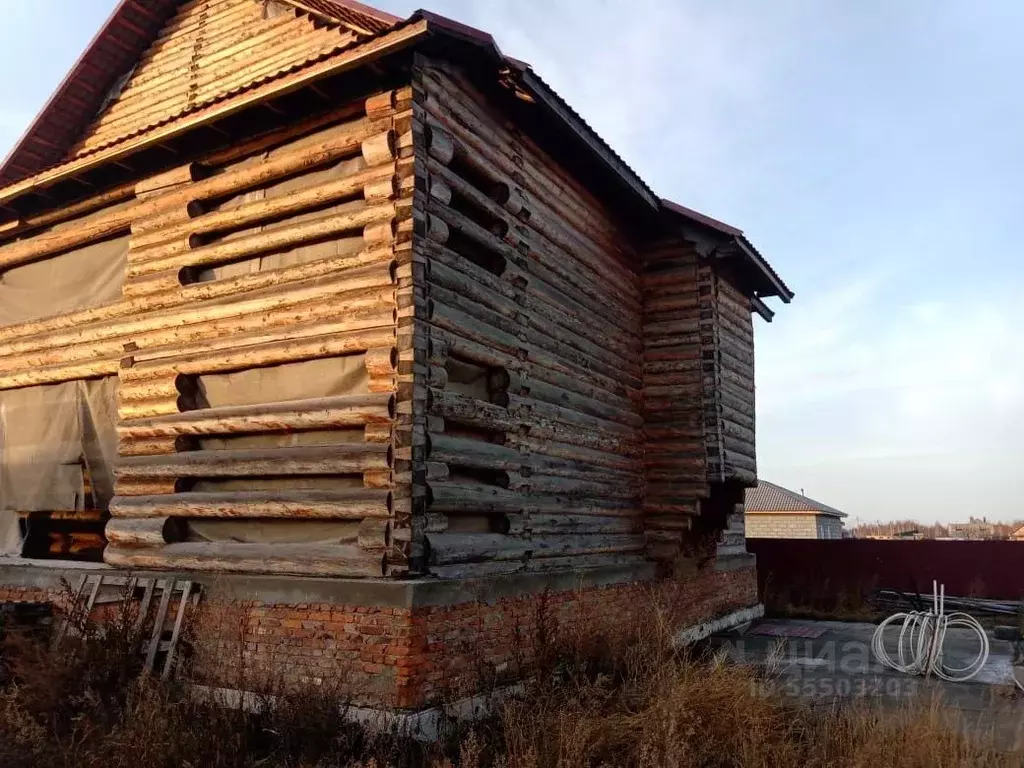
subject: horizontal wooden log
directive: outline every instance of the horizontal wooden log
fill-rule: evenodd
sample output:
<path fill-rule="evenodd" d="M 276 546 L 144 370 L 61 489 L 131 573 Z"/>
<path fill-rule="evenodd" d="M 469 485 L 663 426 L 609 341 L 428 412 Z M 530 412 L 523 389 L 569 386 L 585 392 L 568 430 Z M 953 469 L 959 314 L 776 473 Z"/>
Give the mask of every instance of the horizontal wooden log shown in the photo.
<path fill-rule="evenodd" d="M 96 323 L 37 337 L 20 339 L 0 345 L 0 362 L 9 367 L 19 358 L 26 364 L 41 364 L 46 355 L 61 354 L 71 356 L 75 353 L 61 348 L 87 343 L 93 354 L 99 355 L 101 349 L 109 352 L 122 346 L 126 338 L 142 347 L 141 336 L 149 346 L 185 340 L 196 331 L 196 326 L 252 322 L 244 318 L 261 317 L 273 312 L 291 312 L 300 316 L 291 322 L 301 321 L 303 313 L 314 319 L 325 314 L 317 311 L 330 299 L 338 304 L 345 302 L 344 310 L 393 305 L 394 266 L 388 263 L 364 267 L 325 279 L 312 279 L 297 283 L 274 285 L 231 301 L 215 300 L 193 303 L 179 299 L 176 307 L 162 311 L 145 313 L 146 306 L 136 316 L 113 322 Z M 41 349 L 35 357 L 14 357 Z"/>
<path fill-rule="evenodd" d="M 146 549 L 134 549 L 108 547 L 104 554 L 104 561 L 112 566 L 124 568 L 187 571 L 209 571 L 327 577 L 378 578 L 384 575 L 385 559 L 382 553 L 368 552 L 355 545 L 205 543 L 178 543 Z"/>
<path fill-rule="evenodd" d="M 193 446 L 190 438 L 183 436 L 151 439 L 126 439 L 122 438 L 119 442 L 119 453 L 123 456 L 148 456 L 163 455 L 192 450 Z"/>
<path fill-rule="evenodd" d="M 482 514 L 509 512 L 518 512 L 529 503 L 524 495 L 495 486 L 473 483 L 449 483 L 439 482 L 428 484 L 428 509 L 432 512 L 461 513 L 470 512 Z"/>
<path fill-rule="evenodd" d="M 332 475 L 358 473 L 365 470 L 384 469 L 390 465 L 390 447 L 383 444 L 369 443 L 354 443 L 341 445 L 257 450 L 228 450 L 198 451 L 167 456 L 125 458 L 114 468 L 117 478 L 161 478 L 320 475 Z"/>
<path fill-rule="evenodd" d="M 390 517 L 391 495 L 387 490 L 357 488 L 349 490 L 327 491 L 248 491 L 216 493 L 190 493 L 150 496 L 116 497 L 110 505 L 111 514 L 116 518 L 141 519 L 166 517 L 229 519 L 235 518 L 270 519 L 315 519 L 358 520 Z"/>
<path fill-rule="evenodd" d="M 182 435 L 220 435 L 358 427 L 370 422 L 387 422 L 394 416 L 394 397 L 386 394 L 370 394 L 333 397 L 252 405 L 201 409 L 174 416 L 143 420 L 121 425 L 117 431 L 122 438 L 144 439 Z"/>
<path fill-rule="evenodd" d="M 111 547 L 160 547 L 164 545 L 183 541 L 187 535 L 187 527 L 182 520 L 170 517 L 154 517 L 150 519 L 133 519 L 129 520 L 113 519 L 108 522 L 105 531 L 106 538 Z"/>
<path fill-rule="evenodd" d="M 195 235 L 209 235 L 233 231 L 269 220 L 299 213 L 312 208 L 319 208 L 346 198 L 363 195 L 367 185 L 383 179 L 390 185 L 394 172 L 393 164 L 366 169 L 329 183 L 316 183 L 290 193 L 286 196 L 245 204 L 231 210 L 207 213 L 182 223 L 132 238 L 133 259 L 146 260 L 160 255 L 159 246 L 175 238 L 188 238 Z"/>
<path fill-rule="evenodd" d="M 314 220 L 281 227 L 196 248 L 186 253 L 154 258 L 144 261 L 132 261 L 126 271 L 127 277 L 138 277 L 176 268 L 214 265 L 271 252 L 352 231 L 361 231 L 364 226 L 393 218 L 395 214 L 395 205 L 391 202 L 384 202 L 351 212 L 330 214 Z"/>
<path fill-rule="evenodd" d="M 277 286 L 325 276 L 372 265 L 393 262 L 392 248 L 371 248 L 349 255 L 329 258 L 217 281 L 192 284 L 179 289 L 100 306 L 76 312 L 47 317 L 27 323 L 0 328 L 0 356 L 7 356 L 16 352 L 75 343 L 82 339 L 73 336 L 65 340 L 51 335 L 63 330 L 77 329 L 117 318 L 127 318 L 146 312 L 171 309 L 184 304 L 193 306 L 205 301 L 228 298 Z M 17 340 L 17 345 L 11 345 L 11 340 Z"/>
<path fill-rule="evenodd" d="M 431 389 L 428 393 L 428 412 L 454 422 L 500 432 L 514 428 L 517 422 L 507 409 L 482 400 L 450 391 Z"/>
<path fill-rule="evenodd" d="M 178 374 L 199 374 L 220 373 L 268 366 L 283 363 L 353 354 L 394 342 L 395 331 L 393 325 L 366 330 L 332 333 L 320 336 L 303 336 L 293 330 L 290 335 L 299 337 L 241 346 L 229 344 L 221 350 L 211 343 L 211 352 L 179 355 L 169 352 L 156 359 L 144 360 L 121 372 L 121 379 L 135 381 Z"/>
<path fill-rule="evenodd" d="M 431 461 L 440 462 L 452 466 L 509 471 L 517 471 L 529 458 L 513 448 L 478 440 L 431 433 L 427 437 L 427 455 Z"/>
<path fill-rule="evenodd" d="M 584 554 L 642 552 L 646 546 L 642 535 L 578 535 L 533 537 L 528 540 L 499 534 L 458 534 L 446 533 L 426 536 L 429 562 L 436 565 L 497 560 L 523 560 Z"/>

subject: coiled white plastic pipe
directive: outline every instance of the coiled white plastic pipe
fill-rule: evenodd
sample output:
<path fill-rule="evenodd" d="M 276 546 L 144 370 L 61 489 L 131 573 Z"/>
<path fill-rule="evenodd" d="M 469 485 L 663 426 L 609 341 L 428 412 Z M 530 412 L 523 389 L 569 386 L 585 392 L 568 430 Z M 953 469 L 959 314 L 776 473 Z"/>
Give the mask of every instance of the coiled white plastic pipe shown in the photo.
<path fill-rule="evenodd" d="M 987 633 L 977 620 L 965 613 L 946 614 L 944 610 L 945 588 L 933 581 L 933 607 L 932 611 L 897 613 L 882 622 L 875 631 L 872 640 L 872 651 L 878 660 L 893 669 L 907 674 L 929 676 L 933 674 L 940 679 L 952 682 L 965 682 L 978 674 L 988 660 L 990 649 Z M 944 662 L 944 647 L 947 631 L 954 628 L 973 630 L 979 641 L 978 655 L 967 665 L 960 667 L 950 666 Z M 897 659 L 893 659 L 885 647 L 884 640 L 886 629 L 901 622 L 897 651 Z"/>

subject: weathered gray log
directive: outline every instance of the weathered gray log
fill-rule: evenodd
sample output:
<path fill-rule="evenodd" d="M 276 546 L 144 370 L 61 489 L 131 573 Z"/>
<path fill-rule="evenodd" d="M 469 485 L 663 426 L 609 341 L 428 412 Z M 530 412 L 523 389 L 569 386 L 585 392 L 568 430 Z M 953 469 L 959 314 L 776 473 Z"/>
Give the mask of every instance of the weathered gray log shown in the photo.
<path fill-rule="evenodd" d="M 528 458 L 515 449 L 494 443 L 442 434 L 428 434 L 427 439 L 428 450 L 427 455 L 431 461 L 440 462 L 453 466 L 512 471 L 517 471 Z"/>
<path fill-rule="evenodd" d="M 360 473 L 366 470 L 386 469 L 389 465 L 390 447 L 384 444 L 372 443 L 353 443 L 328 446 L 251 450 L 229 450 L 199 451 L 163 456 L 125 458 L 114 468 L 117 478 L 142 478 L 325 475 Z"/>
<path fill-rule="evenodd" d="M 482 514 L 520 511 L 524 505 L 529 503 L 522 494 L 491 485 L 464 483 L 449 483 L 439 482 L 428 484 L 428 509 L 433 512 L 461 513 L 470 512 Z"/>
<path fill-rule="evenodd" d="M 155 517 L 148 519 L 133 519 L 129 520 L 113 519 L 106 524 L 105 535 L 111 547 L 159 547 L 164 545 L 183 541 L 187 535 L 187 526 L 181 519 L 170 517 Z"/>
<path fill-rule="evenodd" d="M 360 520 L 368 518 L 386 518 L 390 516 L 391 494 L 386 490 L 357 488 L 333 491 L 248 491 L 216 493 L 191 493 L 149 496 L 115 497 L 110 506 L 111 514 L 116 518 L 146 519 L 167 516 L 199 518 L 308 519 Z"/>
<path fill-rule="evenodd" d="M 224 543 L 179 543 L 146 549 L 106 548 L 103 561 L 113 566 L 136 569 L 215 571 L 310 576 L 357 577 L 383 577 L 385 570 L 385 559 L 382 553 L 366 552 L 356 545 L 265 544 Z"/>

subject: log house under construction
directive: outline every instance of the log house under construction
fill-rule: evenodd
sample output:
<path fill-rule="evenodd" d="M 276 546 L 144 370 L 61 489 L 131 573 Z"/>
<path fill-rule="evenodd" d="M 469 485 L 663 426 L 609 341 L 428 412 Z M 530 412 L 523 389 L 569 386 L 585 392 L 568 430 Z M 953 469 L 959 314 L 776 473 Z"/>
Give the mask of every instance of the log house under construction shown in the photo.
<path fill-rule="evenodd" d="M 744 489 L 756 485 L 753 316 L 773 317 L 765 300 L 793 295 L 741 231 L 658 197 L 528 65 L 503 55 L 489 35 L 424 11 L 405 20 L 344 0 L 124 0 L 0 170 L 0 556 L 0 596 L 46 595 L 45 579 L 79 560 L 105 564 L 104 572 L 250 575 L 262 579 L 262 603 L 286 610 L 313 603 L 437 610 L 467 601 L 459 583 L 521 599 L 572 581 L 605 596 L 609 621 L 635 586 L 673 578 L 693 581 L 693 624 L 747 610 L 758 603 L 741 521 Z M 407 684 L 393 681 L 365 700 L 390 706 L 421 707 L 436 690 L 426 672 Z M 270 576 L 291 598 L 265 599 Z M 496 596 L 493 609 L 521 622 Z"/>

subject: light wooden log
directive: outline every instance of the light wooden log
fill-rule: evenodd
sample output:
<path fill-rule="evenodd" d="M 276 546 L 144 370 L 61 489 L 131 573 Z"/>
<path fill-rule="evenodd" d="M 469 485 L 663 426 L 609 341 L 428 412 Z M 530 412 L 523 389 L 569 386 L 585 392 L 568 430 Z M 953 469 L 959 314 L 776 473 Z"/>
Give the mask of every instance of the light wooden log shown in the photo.
<path fill-rule="evenodd" d="M 319 208 L 343 199 L 363 194 L 367 185 L 380 184 L 389 189 L 393 184 L 394 164 L 369 168 L 338 180 L 325 183 L 321 182 L 296 190 L 283 197 L 257 201 L 245 204 L 231 210 L 212 212 L 170 227 L 156 230 L 151 233 L 133 238 L 133 259 L 145 260 L 166 255 L 159 247 L 176 238 L 187 240 L 190 236 L 223 233 L 315 208 Z"/>
<path fill-rule="evenodd" d="M 338 444 L 340 445 L 256 450 L 227 450 L 197 451 L 166 456 L 124 458 L 115 468 L 117 478 L 157 478 L 271 476 L 309 475 L 331 475 L 360 473 L 365 470 L 384 469 L 390 465 L 390 448 L 386 445 L 370 443 Z"/>
<path fill-rule="evenodd" d="M 93 218 L 83 225 L 58 232 L 38 235 L 30 239 L 0 247 L 0 270 L 112 236 L 120 232 L 127 232 L 132 223 L 177 205 L 182 205 L 195 200 L 206 200 L 255 188 L 281 177 L 315 169 L 361 151 L 362 142 L 390 129 L 386 120 L 354 122 L 347 130 L 313 145 L 296 148 L 257 164 L 228 171 L 104 215 Z"/>
<path fill-rule="evenodd" d="M 116 497 L 110 505 L 111 514 L 116 518 L 142 519 L 168 516 L 194 518 L 227 519 L 237 518 L 268 519 L 285 519 L 362 520 L 368 518 L 390 518 L 391 494 L 387 490 L 359 489 L 328 491 L 260 491 L 209 493 L 190 493 L 150 496 Z"/>
<path fill-rule="evenodd" d="M 396 347 L 384 347 L 375 349 L 368 350 L 365 356 L 365 366 L 368 372 L 371 377 L 390 377 L 394 375 L 397 369 L 398 355 Z"/>
<path fill-rule="evenodd" d="M 122 421 L 129 421 L 137 419 L 147 419 L 178 414 L 189 408 L 181 406 L 190 404 L 183 402 L 178 398 L 172 399 L 160 399 L 149 401 L 134 401 L 121 403 L 118 407 L 118 418 Z"/>
<path fill-rule="evenodd" d="M 311 221 L 303 222 L 196 248 L 186 253 L 154 258 L 143 261 L 131 261 L 126 272 L 127 276 L 133 278 L 175 268 L 215 265 L 279 250 L 304 243 L 359 230 L 368 224 L 377 223 L 393 218 L 395 214 L 395 204 L 389 201 L 349 212 L 330 214 Z"/>
<path fill-rule="evenodd" d="M 135 187 L 136 195 L 140 197 L 163 191 L 168 188 L 191 183 L 201 178 L 204 170 L 198 163 L 189 163 L 183 166 L 149 177 L 138 182 Z"/>
<path fill-rule="evenodd" d="M 183 435 L 213 435 L 246 434 L 354 427 L 362 426 L 371 421 L 389 422 L 393 415 L 394 399 L 387 395 L 353 395 L 295 401 L 289 401 L 248 406 L 237 406 L 202 409 L 179 415 L 145 420 L 119 426 L 118 435 L 125 439 L 145 439 Z"/>
<path fill-rule="evenodd" d="M 141 382 L 121 382 L 117 392 L 120 402 L 146 401 L 160 399 L 174 399 L 183 394 L 195 394 L 195 387 L 190 377 L 174 376 L 159 380 L 152 380 Z"/>
<path fill-rule="evenodd" d="M 115 358 L 95 359 L 89 362 L 77 362 L 72 364 L 48 366 L 27 370 L 14 371 L 0 375 L 0 390 L 17 388 L 34 385 L 55 383 L 80 379 L 86 379 L 116 375 L 120 365 L 120 357 Z"/>
<path fill-rule="evenodd" d="M 149 519 L 113 519 L 108 522 L 105 531 L 106 538 L 112 547 L 158 547 L 168 544 L 184 541 L 187 536 L 187 527 L 181 519 L 169 517 L 154 517 Z"/>
<path fill-rule="evenodd" d="M 346 306 L 347 310 L 394 302 L 394 294 L 389 288 L 394 282 L 394 264 L 387 263 L 367 266 L 324 279 L 313 279 L 276 285 L 246 295 L 230 302 L 212 299 L 198 304 L 179 298 L 177 306 L 158 312 L 140 312 L 138 316 L 115 322 L 98 323 L 35 337 L 19 339 L 0 344 L 0 357 L 7 358 L 35 351 L 42 356 L 48 354 L 64 354 L 59 349 L 77 344 L 108 342 L 121 345 L 126 337 L 138 344 L 136 337 L 148 334 L 157 336 L 148 340 L 151 345 L 160 343 L 158 332 L 165 332 L 171 341 L 178 341 L 188 327 L 219 321 L 229 321 L 251 315 L 264 315 L 269 312 L 304 305 L 316 316 L 315 307 L 329 297 L 336 301 L 357 302 Z M 4 365 L 12 364 L 5 360 Z"/>
<path fill-rule="evenodd" d="M 167 495 L 179 492 L 181 483 L 174 478 L 152 480 L 143 478 L 118 478 L 115 483 L 115 496 L 120 497 Z"/>
<path fill-rule="evenodd" d="M 180 373 L 184 374 L 221 373 L 269 366 L 281 363 L 340 356 L 365 351 L 394 341 L 395 333 L 393 325 L 357 331 L 336 332 L 320 336 L 303 336 L 294 332 L 288 335 L 299 337 L 242 346 L 228 345 L 226 349 L 176 356 L 170 351 L 158 358 L 145 360 L 121 372 L 122 380 L 137 381 Z"/>
<path fill-rule="evenodd" d="M 383 552 L 389 549 L 391 545 L 392 524 L 390 520 L 384 519 L 366 519 L 360 524 L 357 537 L 358 546 L 363 550 L 370 552 Z"/>
<path fill-rule="evenodd" d="M 306 576 L 368 578 L 384 576 L 385 559 L 382 553 L 367 552 L 355 545 L 204 543 L 179 543 L 148 549 L 131 549 L 108 547 L 104 554 L 104 562 L 121 568 L 191 571 L 215 571 Z"/>
<path fill-rule="evenodd" d="M 119 452 L 121 456 L 146 456 L 163 455 L 191 450 L 192 446 L 191 441 L 184 436 L 145 440 L 126 439 L 122 436 L 119 445 Z"/>
<path fill-rule="evenodd" d="M 9 355 L 13 349 L 25 350 L 51 346 L 61 343 L 45 335 L 70 328 L 74 329 L 104 321 L 172 308 L 185 304 L 193 305 L 205 301 L 224 298 L 341 272 L 393 261 L 393 253 L 390 248 L 382 249 L 378 248 L 361 251 L 356 254 L 320 260 L 218 281 L 193 284 L 177 290 L 119 302 L 73 313 L 53 316 L 28 323 L 0 328 L 0 356 Z M 22 346 L 18 347 L 7 346 L 12 339 L 18 340 Z"/>

